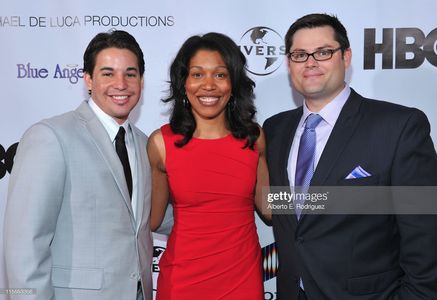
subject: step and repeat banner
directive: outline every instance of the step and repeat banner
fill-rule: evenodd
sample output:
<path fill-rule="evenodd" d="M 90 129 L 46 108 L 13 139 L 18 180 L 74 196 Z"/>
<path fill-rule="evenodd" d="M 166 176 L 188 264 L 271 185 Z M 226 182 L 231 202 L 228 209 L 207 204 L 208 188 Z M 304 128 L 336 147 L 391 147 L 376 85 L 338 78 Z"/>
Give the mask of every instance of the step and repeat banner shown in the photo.
<path fill-rule="evenodd" d="M 168 107 L 159 100 L 167 95 L 168 68 L 180 46 L 189 36 L 214 31 L 225 33 L 237 42 L 248 61 L 248 70 L 256 85 L 257 120 L 260 124 L 271 115 L 299 106 L 303 100 L 292 90 L 287 73 L 283 37 L 292 22 L 306 13 L 323 12 L 337 15 L 348 30 L 353 54 L 352 65 L 347 75 L 347 81 L 356 91 L 368 97 L 390 101 L 424 110 L 431 124 L 433 141 L 437 143 L 437 46 L 437 22 L 433 13 L 437 10 L 437 1 L 417 0 L 414 5 L 393 0 L 379 1 L 374 0 L 350 1 L 343 0 L 321 1 L 263 1 L 259 0 L 245 1 L 226 0 L 220 1 L 191 0 L 185 1 L 168 0 L 152 1 L 129 0 L 117 2 L 67 1 L 2 1 L 0 15 L 1 112 L 0 119 L 0 218 L 3 220 L 8 181 L 17 145 L 24 131 L 32 124 L 42 119 L 74 109 L 88 96 L 83 82 L 82 55 L 88 43 L 97 33 L 115 28 L 128 31 L 136 37 L 144 52 L 146 65 L 143 98 L 132 114 L 132 121 L 147 134 L 168 121 Z M 264 258 L 265 299 L 276 299 L 275 280 L 277 265 L 275 244 L 270 228 L 257 218 L 257 225 Z M 165 243 L 161 239 L 155 249 L 153 270 L 156 274 L 159 270 L 156 264 L 165 248 Z M 0 287 L 5 287 L 3 250 L 0 246 Z M 2 241 L 3 225 L 0 225 L 0 245 Z"/>

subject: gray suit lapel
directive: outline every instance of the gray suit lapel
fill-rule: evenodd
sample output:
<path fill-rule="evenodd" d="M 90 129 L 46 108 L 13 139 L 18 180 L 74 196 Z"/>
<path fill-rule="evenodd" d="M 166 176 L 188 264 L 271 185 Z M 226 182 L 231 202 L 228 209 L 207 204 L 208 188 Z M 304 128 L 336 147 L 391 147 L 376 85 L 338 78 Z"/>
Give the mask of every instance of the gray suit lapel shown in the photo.
<path fill-rule="evenodd" d="M 145 161 L 146 149 L 141 148 L 145 146 L 141 143 L 141 137 L 139 133 L 137 128 L 131 124 L 131 127 L 133 135 L 136 156 L 137 170 L 137 186 L 138 188 L 137 207 L 133 209 L 137 209 L 136 220 L 136 231 L 138 232 L 140 226 L 142 221 L 144 206 L 144 200 L 146 191 L 144 190 L 147 188 L 145 182 L 146 180 L 145 175 L 145 171 L 144 166 L 148 167 L 148 163 Z"/>
<path fill-rule="evenodd" d="M 105 129 L 97 117 L 86 102 L 83 102 L 76 110 L 76 111 L 84 123 L 84 125 L 90 134 L 96 146 L 107 164 L 113 175 L 117 185 L 122 195 L 126 205 L 131 215 L 131 219 L 134 220 L 130 197 L 129 194 L 122 165 L 116 153 L 113 145 Z"/>

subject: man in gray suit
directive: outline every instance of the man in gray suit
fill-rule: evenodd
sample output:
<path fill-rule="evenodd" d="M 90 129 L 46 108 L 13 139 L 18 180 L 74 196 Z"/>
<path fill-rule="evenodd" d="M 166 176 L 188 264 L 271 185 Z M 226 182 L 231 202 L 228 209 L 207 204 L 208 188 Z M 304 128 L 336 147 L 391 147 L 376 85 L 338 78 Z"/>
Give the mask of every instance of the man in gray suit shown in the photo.
<path fill-rule="evenodd" d="M 146 150 L 147 137 L 128 120 L 128 115 L 139 101 L 143 85 L 144 61 L 143 54 L 135 38 L 123 30 L 95 35 L 84 53 L 84 78 L 91 97 L 75 110 L 37 123 L 27 130 L 19 144 L 10 180 L 5 218 L 5 231 L 4 240 L 7 278 L 10 288 L 33 288 L 34 295 L 16 295 L 11 299 L 88 299 L 117 300 L 152 299 L 151 263 L 153 248 L 149 224 L 150 202 L 150 170 Z M 121 161 L 119 150 L 124 151 L 125 165 Z"/>

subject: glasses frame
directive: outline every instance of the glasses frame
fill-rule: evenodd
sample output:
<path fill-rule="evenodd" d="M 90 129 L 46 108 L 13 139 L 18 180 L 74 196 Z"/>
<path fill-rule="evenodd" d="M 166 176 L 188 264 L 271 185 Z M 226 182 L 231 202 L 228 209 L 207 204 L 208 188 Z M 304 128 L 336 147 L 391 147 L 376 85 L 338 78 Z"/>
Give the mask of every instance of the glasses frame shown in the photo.
<path fill-rule="evenodd" d="M 340 48 L 330 49 L 320 49 L 311 53 L 300 51 L 295 51 L 287 53 L 287 55 L 288 59 L 292 62 L 298 63 L 302 63 L 306 62 L 309 58 L 311 55 L 315 61 L 325 61 L 330 59 L 333 57 L 334 53 L 338 51 L 338 50 L 342 50 L 342 47 L 338 47 Z M 307 55 L 307 56 L 305 60 L 299 61 L 293 60 L 292 55 L 293 53 L 297 53 L 295 52 L 304 53 Z M 330 55 L 328 58 L 322 59 L 318 59 L 313 55 L 315 54 L 322 51 L 327 51 L 331 54 Z"/>

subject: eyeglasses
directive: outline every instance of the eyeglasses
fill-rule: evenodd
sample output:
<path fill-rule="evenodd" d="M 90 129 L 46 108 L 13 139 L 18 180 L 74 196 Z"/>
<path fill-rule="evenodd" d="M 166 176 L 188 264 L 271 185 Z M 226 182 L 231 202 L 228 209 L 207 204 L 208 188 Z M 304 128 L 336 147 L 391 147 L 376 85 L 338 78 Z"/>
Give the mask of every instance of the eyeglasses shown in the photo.
<path fill-rule="evenodd" d="M 294 51 L 290 53 L 287 54 L 287 57 L 293 62 L 302 63 L 307 61 L 310 56 L 311 56 L 317 61 L 323 61 L 331 59 L 334 53 L 339 50 L 343 48 L 340 47 L 339 48 L 333 49 L 321 49 L 311 53 L 309 53 L 302 51 Z"/>

